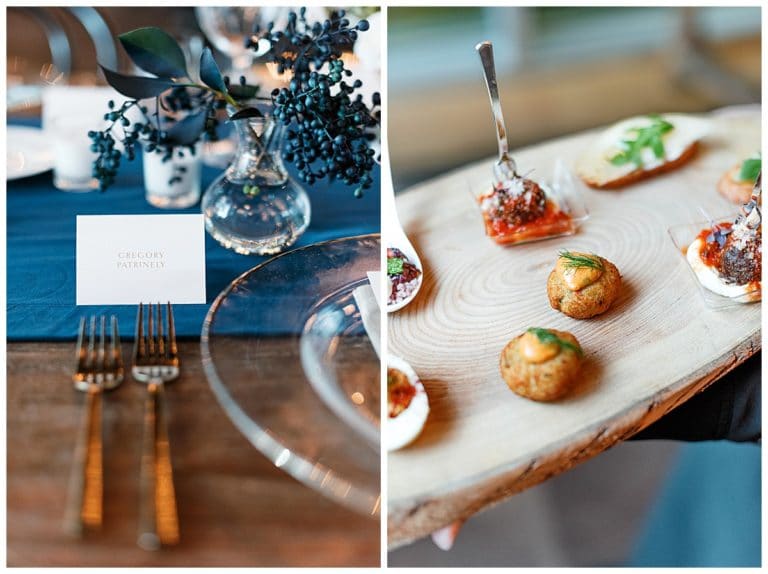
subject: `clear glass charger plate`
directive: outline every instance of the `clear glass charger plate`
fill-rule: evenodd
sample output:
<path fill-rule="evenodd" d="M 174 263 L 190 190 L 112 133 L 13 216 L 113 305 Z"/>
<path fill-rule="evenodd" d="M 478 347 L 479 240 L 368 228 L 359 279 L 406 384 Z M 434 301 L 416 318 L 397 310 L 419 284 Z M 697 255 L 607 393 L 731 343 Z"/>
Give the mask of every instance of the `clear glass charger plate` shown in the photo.
<path fill-rule="evenodd" d="M 205 319 L 201 337 L 201 353 L 204 370 L 213 391 L 227 415 L 252 444 L 282 470 L 334 500 L 361 513 L 377 516 L 380 510 L 380 462 L 378 434 L 380 399 L 380 362 L 365 332 L 353 290 L 367 283 L 367 272 L 380 269 L 380 236 L 376 234 L 329 241 L 289 251 L 251 269 L 233 281 L 215 300 Z"/>

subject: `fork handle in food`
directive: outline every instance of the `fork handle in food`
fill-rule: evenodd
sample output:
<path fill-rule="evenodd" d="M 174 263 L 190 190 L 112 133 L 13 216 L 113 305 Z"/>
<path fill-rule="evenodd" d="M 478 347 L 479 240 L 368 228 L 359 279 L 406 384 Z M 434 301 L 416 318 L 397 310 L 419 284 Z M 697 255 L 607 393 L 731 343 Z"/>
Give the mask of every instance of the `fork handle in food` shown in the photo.
<path fill-rule="evenodd" d="M 504 165 L 511 173 L 506 176 L 507 179 L 511 178 L 516 172 L 516 167 L 515 163 L 509 155 L 509 150 L 504 119 L 500 102 L 494 59 L 492 42 L 485 41 L 476 45 L 475 49 L 479 54 L 483 68 L 485 80 L 497 132 L 497 138 L 499 149 L 499 163 Z"/>
<path fill-rule="evenodd" d="M 761 193 L 762 189 L 761 182 L 761 172 L 759 172 L 755 182 L 750 200 L 746 206 L 746 225 L 752 229 L 757 229 L 761 223 Z"/>
<path fill-rule="evenodd" d="M 91 383 L 86 394 L 86 403 L 81 425 L 78 434 L 70 480 L 69 493 L 65 518 L 65 530 L 72 535 L 81 536 L 86 529 L 96 529 L 101 526 L 103 515 L 103 471 L 102 448 L 102 390 L 100 385 Z"/>
<path fill-rule="evenodd" d="M 145 405 L 143 450 L 141 463 L 140 506 L 138 545 L 147 550 L 156 550 L 162 547 L 177 544 L 179 540 L 179 530 L 171 461 L 164 402 L 164 384 L 159 381 L 151 381 L 148 385 L 148 391 Z"/>

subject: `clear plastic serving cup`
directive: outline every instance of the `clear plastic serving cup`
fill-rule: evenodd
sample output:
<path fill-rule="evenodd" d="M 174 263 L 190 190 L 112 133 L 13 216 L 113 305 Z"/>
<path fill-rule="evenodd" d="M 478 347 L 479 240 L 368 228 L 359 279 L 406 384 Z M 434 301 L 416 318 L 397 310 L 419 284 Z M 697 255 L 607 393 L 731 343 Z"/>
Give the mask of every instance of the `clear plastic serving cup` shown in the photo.
<path fill-rule="evenodd" d="M 533 179 L 544 191 L 548 200 L 552 201 L 558 209 L 569 216 L 570 220 L 569 225 L 564 225 L 562 221 L 558 221 L 551 223 L 534 221 L 521 225 L 519 229 L 504 235 L 504 244 L 511 245 L 543 240 L 555 237 L 575 234 L 579 228 L 589 217 L 585 202 L 580 189 L 581 184 L 562 159 L 557 159 L 554 163 L 550 177 L 539 178 L 535 173 L 528 179 Z M 489 167 L 487 179 L 475 181 L 468 185 L 475 204 L 482 217 L 481 201 L 494 187 L 491 170 Z"/>
<path fill-rule="evenodd" d="M 702 284 L 687 258 L 687 250 L 701 232 L 702 230 L 711 228 L 711 223 L 706 221 L 676 225 L 668 228 L 668 233 L 677 252 L 682 258 L 698 288 L 701 295 L 708 306 L 715 309 L 722 309 L 737 306 L 742 304 L 755 302 L 760 300 L 761 288 L 753 288 L 742 294 L 730 297 L 713 292 Z M 713 220 L 718 223 L 733 222 L 737 216 L 733 215 L 720 217 Z"/>

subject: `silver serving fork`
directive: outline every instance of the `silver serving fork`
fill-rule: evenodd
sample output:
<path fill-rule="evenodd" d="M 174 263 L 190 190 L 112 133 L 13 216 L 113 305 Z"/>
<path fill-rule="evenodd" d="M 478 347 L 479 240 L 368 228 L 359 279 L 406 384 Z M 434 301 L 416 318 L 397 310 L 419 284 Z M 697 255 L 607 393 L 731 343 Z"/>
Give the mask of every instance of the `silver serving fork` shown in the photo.
<path fill-rule="evenodd" d="M 81 318 L 78 334 L 77 351 L 77 362 L 73 379 L 74 388 L 87 394 L 85 409 L 76 445 L 64 525 L 67 532 L 75 536 L 81 536 L 86 529 L 98 529 L 103 520 L 103 467 L 102 444 L 102 391 L 116 388 L 124 380 L 124 373 L 117 318 L 111 315 L 109 343 L 108 348 L 106 341 L 106 316 L 100 316 L 98 346 L 96 342 L 97 318 L 93 315 L 88 323 L 90 331 L 86 334 L 86 317 Z"/>
<path fill-rule="evenodd" d="M 761 193 L 762 189 L 761 182 L 761 172 L 759 172 L 754 185 L 750 201 L 742 207 L 743 219 L 747 227 L 754 230 L 761 226 Z M 742 220 L 741 216 L 738 220 Z"/>
<path fill-rule="evenodd" d="M 495 68 L 492 43 L 488 40 L 477 44 L 475 48 L 481 59 L 487 89 L 489 96 L 497 134 L 497 140 L 499 151 L 499 157 L 493 168 L 495 183 L 500 184 L 519 178 L 516 163 L 509 154 L 509 148 L 507 140 L 506 129 L 501 107 Z"/>
<path fill-rule="evenodd" d="M 134 345 L 132 375 L 134 379 L 147 384 L 148 392 L 145 405 L 144 426 L 144 438 L 141 465 L 139 530 L 137 544 L 146 550 L 158 550 L 161 546 L 177 544 L 179 540 L 179 530 L 164 401 L 164 384 L 179 377 L 180 367 L 171 303 L 168 303 L 166 312 L 167 326 L 164 336 L 161 306 L 148 304 L 146 338 L 144 327 L 144 304 L 139 304 Z"/>

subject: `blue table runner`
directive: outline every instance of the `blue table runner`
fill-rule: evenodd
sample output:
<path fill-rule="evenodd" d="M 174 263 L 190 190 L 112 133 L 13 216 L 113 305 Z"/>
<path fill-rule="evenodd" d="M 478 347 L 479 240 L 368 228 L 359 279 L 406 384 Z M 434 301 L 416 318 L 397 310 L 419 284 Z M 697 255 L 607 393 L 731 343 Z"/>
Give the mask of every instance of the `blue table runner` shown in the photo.
<path fill-rule="evenodd" d="M 189 213 L 199 213 L 199 205 L 183 210 L 154 209 L 144 198 L 140 156 L 134 162 L 125 163 L 114 186 L 104 193 L 70 193 L 57 190 L 53 185 L 51 172 L 7 183 L 7 336 L 9 341 L 54 341 L 75 339 L 79 317 L 88 314 L 117 314 L 123 337 L 131 338 L 137 309 L 133 306 L 75 306 L 75 235 L 77 215 Z M 308 189 L 312 207 L 312 218 L 308 229 L 292 248 L 336 238 L 378 232 L 380 228 L 380 175 L 378 167 L 374 174 L 374 186 L 360 199 L 354 199 L 351 188 L 322 182 Z M 213 300 L 237 276 L 270 258 L 239 255 L 222 247 L 206 234 L 206 305 L 175 305 L 174 312 L 178 337 L 199 338 L 204 317 Z M 202 177 L 203 191 L 221 173 L 219 169 L 204 167 Z M 14 122 L 23 125 L 39 125 L 39 122 Z"/>

